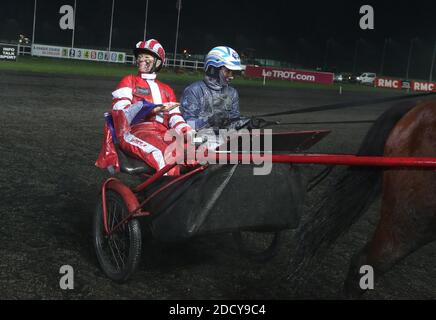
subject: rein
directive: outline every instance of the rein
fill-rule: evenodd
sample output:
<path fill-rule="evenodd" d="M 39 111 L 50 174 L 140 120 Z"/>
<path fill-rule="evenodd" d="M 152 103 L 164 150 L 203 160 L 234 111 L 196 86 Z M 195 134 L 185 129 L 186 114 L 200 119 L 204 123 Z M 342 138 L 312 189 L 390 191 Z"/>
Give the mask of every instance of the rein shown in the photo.
<path fill-rule="evenodd" d="M 270 113 L 266 114 L 256 115 L 256 117 L 266 117 L 282 115 L 286 115 L 304 113 L 318 112 L 322 111 L 340 109 L 352 107 L 356 107 L 371 104 L 377 104 L 386 102 L 399 101 L 413 98 L 424 97 L 436 94 L 436 92 L 427 92 L 425 93 L 416 94 L 410 95 L 403 95 L 394 97 L 390 97 L 374 99 L 360 101 L 350 102 L 337 103 L 318 106 L 312 107 L 295 109 L 281 112 Z"/>
<path fill-rule="evenodd" d="M 435 94 L 436 92 L 432 92 L 428 93 L 424 93 L 409 95 L 403 95 L 395 97 L 391 97 L 367 100 L 361 101 L 340 103 L 330 104 L 312 107 L 290 110 L 281 112 L 271 113 L 255 116 L 258 117 L 267 117 L 274 116 L 316 112 L 361 106 L 371 104 L 377 104 L 386 102 L 399 101 L 414 98 L 431 96 Z M 284 123 L 279 121 L 267 121 L 263 126 L 276 125 L 299 125 L 322 124 L 349 124 L 370 123 L 374 123 L 377 119 L 367 119 L 365 120 L 337 121 L 307 122 L 288 122 Z M 319 185 L 323 181 L 324 181 L 333 169 L 335 166 L 329 165 L 309 181 L 306 192 L 309 192 Z"/>
<path fill-rule="evenodd" d="M 340 121 L 331 121 L 311 122 L 283 122 L 277 121 L 279 122 L 270 123 L 268 122 L 269 126 L 270 124 L 277 125 L 316 125 L 341 124 L 356 124 L 373 123 L 377 120 L 375 119 L 368 119 L 366 120 L 360 120 Z"/>

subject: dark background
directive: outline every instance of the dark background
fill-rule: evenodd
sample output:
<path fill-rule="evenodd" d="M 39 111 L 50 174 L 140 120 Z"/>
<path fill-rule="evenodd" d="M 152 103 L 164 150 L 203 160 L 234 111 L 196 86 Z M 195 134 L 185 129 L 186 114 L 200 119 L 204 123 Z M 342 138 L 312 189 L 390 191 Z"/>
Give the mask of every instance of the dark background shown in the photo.
<path fill-rule="evenodd" d="M 281 60 L 302 67 L 328 69 L 332 71 L 380 72 L 382 52 L 386 39 L 391 39 L 386 48 L 384 74 L 405 77 L 411 41 L 415 38 L 411 58 L 410 77 L 428 79 L 436 35 L 436 4 L 432 1 L 401 2 L 388 0 L 380 1 L 289 1 L 281 0 L 259 1 L 231 1 L 227 0 L 215 1 L 183 0 L 180 21 L 178 53 L 187 48 L 191 54 L 204 54 L 215 45 L 229 45 L 245 56 Z M 75 47 L 108 47 L 112 0 L 87 1 L 77 0 Z M 146 0 L 115 0 L 112 45 L 112 49 L 129 49 L 143 37 Z M 44 44 L 71 45 L 72 30 L 61 30 L 59 26 L 59 9 L 62 4 L 74 4 L 74 0 L 38 0 L 35 42 Z M 155 38 L 161 41 L 168 53 L 172 53 L 174 48 L 177 20 L 176 0 L 149 0 L 147 38 Z M 20 33 L 32 38 L 34 0 L 17 0 L 13 1 L 2 1 L 0 5 L 0 40 L 16 40 Z M 367 4 L 372 5 L 375 13 L 375 30 L 361 30 L 359 26 L 359 7 Z"/>

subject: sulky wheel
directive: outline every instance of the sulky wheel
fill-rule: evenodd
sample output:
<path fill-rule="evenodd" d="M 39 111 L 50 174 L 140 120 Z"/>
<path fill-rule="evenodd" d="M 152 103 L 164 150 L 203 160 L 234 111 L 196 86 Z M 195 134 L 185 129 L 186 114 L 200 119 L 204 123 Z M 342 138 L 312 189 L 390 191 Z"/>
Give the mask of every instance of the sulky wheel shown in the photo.
<path fill-rule="evenodd" d="M 258 262 L 265 262 L 273 258 L 277 254 L 282 238 L 282 232 L 280 231 L 269 232 L 247 231 L 240 230 L 232 233 L 234 239 L 238 247 L 240 253 L 244 256 Z"/>
<path fill-rule="evenodd" d="M 125 282 L 135 270 L 140 260 L 141 250 L 141 234 L 140 225 L 137 219 L 132 219 L 123 225 L 111 235 L 105 235 L 104 228 L 102 202 L 101 197 L 96 209 L 94 219 L 94 228 L 93 233 L 94 245 L 99 263 L 105 274 L 111 279 L 118 282 Z M 106 191 L 106 201 L 108 228 L 110 230 L 120 222 L 128 213 L 126 206 L 120 194 L 112 190 Z"/>

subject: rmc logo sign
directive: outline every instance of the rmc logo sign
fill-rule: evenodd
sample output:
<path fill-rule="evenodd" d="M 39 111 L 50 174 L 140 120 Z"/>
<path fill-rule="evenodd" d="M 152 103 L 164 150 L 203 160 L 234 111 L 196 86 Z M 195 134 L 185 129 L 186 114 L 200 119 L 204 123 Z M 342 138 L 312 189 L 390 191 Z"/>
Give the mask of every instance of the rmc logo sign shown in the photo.
<path fill-rule="evenodd" d="M 386 88 L 398 89 L 409 88 L 409 86 L 405 87 L 407 86 L 404 85 L 409 83 L 409 81 L 403 81 L 398 79 L 386 78 L 378 78 L 380 77 L 376 78 L 374 83 L 376 88 L 377 87 Z M 436 92 L 436 82 L 418 81 L 410 81 L 410 89 L 414 91 L 429 92 Z"/>
<path fill-rule="evenodd" d="M 436 83 L 434 82 L 416 81 L 412 81 L 412 89 L 415 91 L 434 92 L 436 92 Z"/>
<path fill-rule="evenodd" d="M 397 79 L 385 78 L 378 78 L 378 76 L 375 80 L 375 87 L 390 88 L 397 89 L 401 89 L 402 87 L 402 81 Z"/>

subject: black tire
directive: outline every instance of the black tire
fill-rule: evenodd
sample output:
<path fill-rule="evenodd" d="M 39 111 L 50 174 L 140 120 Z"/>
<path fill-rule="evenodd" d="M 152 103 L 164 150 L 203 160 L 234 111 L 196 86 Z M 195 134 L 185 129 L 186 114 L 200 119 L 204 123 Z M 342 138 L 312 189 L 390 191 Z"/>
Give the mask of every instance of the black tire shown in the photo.
<path fill-rule="evenodd" d="M 125 282 L 134 272 L 139 264 L 141 253 L 141 242 L 142 242 L 140 225 L 138 219 L 132 219 L 116 232 L 109 236 L 105 236 L 104 231 L 102 201 L 100 196 L 100 200 L 97 205 L 95 212 L 93 228 L 93 233 L 94 245 L 98 261 L 104 273 L 111 279 L 118 282 Z M 120 194 L 112 190 L 106 191 L 106 201 L 109 229 L 113 226 L 129 213 L 127 208 Z"/>
<path fill-rule="evenodd" d="M 279 247 L 282 242 L 282 231 L 266 232 L 248 231 L 244 231 L 240 230 L 232 233 L 234 240 L 238 247 L 239 251 L 241 255 L 250 259 L 257 262 L 265 262 L 273 258 L 278 252 Z"/>

